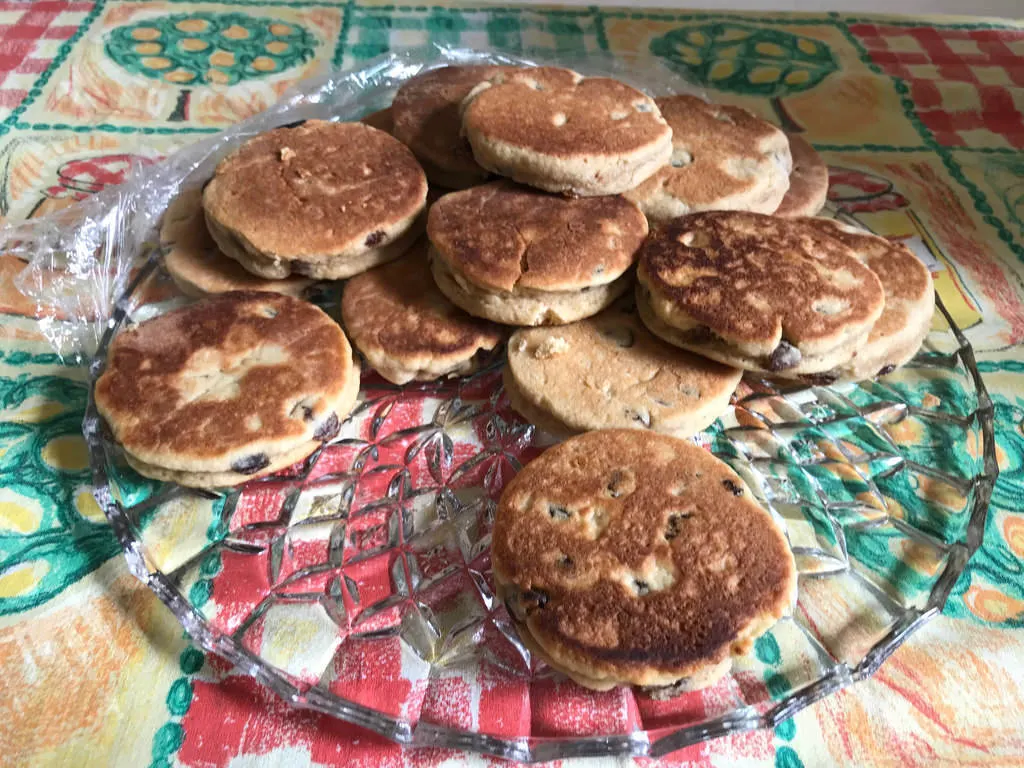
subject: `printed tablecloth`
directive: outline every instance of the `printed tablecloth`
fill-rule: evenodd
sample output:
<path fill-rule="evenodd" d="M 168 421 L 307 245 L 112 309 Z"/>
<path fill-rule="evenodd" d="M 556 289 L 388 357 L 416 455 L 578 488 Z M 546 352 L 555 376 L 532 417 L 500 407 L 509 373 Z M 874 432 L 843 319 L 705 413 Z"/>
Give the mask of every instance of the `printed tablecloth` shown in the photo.
<path fill-rule="evenodd" d="M 818 704 L 771 732 L 750 733 L 688 748 L 664 760 L 669 765 L 934 765 L 941 762 L 1001 766 L 1024 763 L 1024 631 L 1024 221 L 1024 23 L 949 19 L 857 18 L 844 14 L 766 15 L 605 8 L 549 9 L 482 5 L 388 5 L 373 1 L 202 0 L 0 2 L 0 214 L 8 221 L 41 216 L 121 181 L 134 163 L 146 163 L 268 106 L 291 84 L 323 66 L 356 65 L 387 51 L 439 43 L 539 54 L 606 53 L 639 61 L 655 57 L 704 86 L 714 98 L 749 108 L 810 139 L 831 165 L 831 199 L 882 234 L 903 239 L 934 267 L 941 296 L 973 343 L 996 406 L 999 477 L 982 547 L 957 583 L 945 613 L 900 649 L 870 681 Z M 449 751 L 401 749 L 359 728 L 289 708 L 249 679 L 192 647 L 165 606 L 129 575 L 113 535 L 90 493 L 88 458 L 79 430 L 86 397 L 86 370 L 61 364 L 42 334 L 34 305 L 13 284 L 24 263 L 7 254 L 0 257 L 0 696 L 0 765 L 364 766 L 490 763 Z"/>

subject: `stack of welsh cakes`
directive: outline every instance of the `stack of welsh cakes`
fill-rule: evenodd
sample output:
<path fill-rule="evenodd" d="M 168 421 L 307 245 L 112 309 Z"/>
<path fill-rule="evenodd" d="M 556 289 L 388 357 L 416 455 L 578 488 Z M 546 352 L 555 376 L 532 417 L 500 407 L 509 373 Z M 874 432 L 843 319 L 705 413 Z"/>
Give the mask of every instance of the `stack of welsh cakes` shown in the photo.
<path fill-rule="evenodd" d="M 679 94 L 655 99 L 624 83 L 555 67 L 485 66 L 434 68 L 404 83 L 390 108 L 358 123 L 312 122 L 255 136 L 221 162 L 203 190 L 185 191 L 167 213 L 161 232 L 168 273 L 197 303 L 119 334 L 96 389 L 97 405 L 130 464 L 146 476 L 204 487 L 232 484 L 285 468 L 336 435 L 355 400 L 360 371 L 352 347 L 383 377 L 397 384 L 469 373 L 508 336 L 505 390 L 516 411 L 547 432 L 572 437 L 529 465 L 502 494 L 493 531 L 493 577 L 527 647 L 581 684 L 599 690 L 622 684 L 654 687 L 663 695 L 710 685 L 790 607 L 796 586 L 795 564 L 782 528 L 732 470 L 685 439 L 720 417 L 744 374 L 820 385 L 884 375 L 913 357 L 930 326 L 934 297 L 930 272 L 903 246 L 819 217 L 828 190 L 827 168 L 809 144 L 742 110 Z M 302 300 L 314 282 L 345 280 L 339 319 Z"/>
<path fill-rule="evenodd" d="M 625 83 L 554 67 L 447 66 L 422 73 L 400 87 L 390 108 L 356 123 L 311 121 L 256 136 L 223 160 L 203 189 L 184 192 L 167 213 L 162 230 L 167 270 L 185 293 L 202 298 L 232 291 L 267 291 L 300 297 L 317 281 L 346 279 L 340 317 L 355 347 L 375 370 L 395 384 L 468 373 L 511 330 L 504 382 L 514 408 L 549 432 L 566 435 L 604 427 L 641 428 L 687 437 L 721 415 L 743 372 L 816 384 L 878 376 L 910 360 L 928 330 L 934 297 L 929 272 L 905 247 L 815 216 L 825 202 L 828 170 L 810 145 L 740 108 L 710 104 L 687 94 L 652 98 Z"/>
<path fill-rule="evenodd" d="M 387 133 L 364 124 L 311 121 L 297 127 L 278 129 L 255 137 L 225 158 L 202 190 L 186 189 L 167 210 L 160 230 L 167 271 L 185 294 L 201 298 L 199 302 L 127 329 L 114 339 L 94 393 L 97 407 L 131 467 L 144 476 L 204 488 L 235 485 L 289 468 L 335 437 L 356 401 L 361 373 L 348 338 L 335 319 L 302 298 L 313 281 L 349 277 L 402 256 L 422 233 L 428 183 L 413 153 Z"/>
<path fill-rule="evenodd" d="M 432 69 L 401 86 L 390 110 L 391 132 L 414 152 L 435 187 L 456 188 L 431 205 L 427 218 L 430 267 L 436 287 L 452 303 L 474 317 L 512 327 L 504 384 L 515 409 L 552 434 L 569 435 L 601 428 L 639 428 L 686 436 L 706 427 L 724 411 L 744 372 L 819 385 L 882 375 L 912 358 L 928 330 L 934 305 L 930 272 L 903 246 L 816 216 L 826 202 L 828 170 L 810 144 L 737 107 L 710 104 L 689 94 L 652 98 L 622 83 L 556 68 L 468 67 Z"/>

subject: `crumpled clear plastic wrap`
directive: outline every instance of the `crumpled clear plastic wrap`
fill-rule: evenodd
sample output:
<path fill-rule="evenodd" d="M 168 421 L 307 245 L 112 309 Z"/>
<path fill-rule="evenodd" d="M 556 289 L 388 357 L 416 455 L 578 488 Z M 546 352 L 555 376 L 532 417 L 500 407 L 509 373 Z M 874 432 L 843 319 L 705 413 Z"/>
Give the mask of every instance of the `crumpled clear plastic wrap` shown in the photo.
<path fill-rule="evenodd" d="M 331 71 L 301 82 L 267 110 L 174 153 L 157 165 L 135 168 L 125 183 L 106 189 L 66 209 L 43 218 L 10 224 L 0 230 L 0 249 L 25 260 L 28 266 L 15 278 L 15 286 L 35 303 L 41 329 L 58 354 L 67 362 L 82 362 L 92 356 L 114 311 L 117 299 L 125 292 L 135 271 L 149 258 L 159 258 L 158 227 L 164 211 L 180 190 L 207 181 L 220 159 L 249 138 L 274 128 L 309 119 L 352 121 L 389 105 L 398 86 L 421 71 L 445 65 L 481 63 L 566 66 L 587 75 L 612 76 L 655 96 L 683 92 L 700 94 L 700 90 L 656 60 L 644 59 L 642 64 L 601 56 L 538 59 L 506 54 L 433 46 L 428 49 L 385 55 L 356 70 Z"/>

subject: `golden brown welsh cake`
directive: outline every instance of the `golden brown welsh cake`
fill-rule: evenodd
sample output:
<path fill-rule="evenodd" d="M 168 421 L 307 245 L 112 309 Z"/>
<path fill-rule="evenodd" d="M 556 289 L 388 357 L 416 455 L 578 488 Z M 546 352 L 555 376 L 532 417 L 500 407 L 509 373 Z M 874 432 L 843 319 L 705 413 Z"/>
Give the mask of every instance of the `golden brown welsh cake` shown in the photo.
<path fill-rule="evenodd" d="M 645 324 L 664 340 L 724 363 L 784 378 L 827 372 L 847 364 L 866 339 L 884 307 L 884 292 L 877 276 L 859 260 L 856 248 L 835 238 L 811 219 L 788 219 L 746 212 L 706 212 L 676 219 L 653 233 L 641 250 L 638 272 L 638 307 Z"/>
<path fill-rule="evenodd" d="M 505 388 L 513 407 L 531 422 L 556 435 L 574 434 L 586 430 L 617 427 L 655 430 L 684 438 L 708 426 L 725 411 L 743 371 L 682 351 L 651 334 L 638 318 L 632 296 L 626 296 L 598 315 L 564 326 L 521 329 L 514 333 L 508 344 L 508 363 L 504 371 Z"/>
<path fill-rule="evenodd" d="M 814 216 L 820 212 L 826 203 L 829 184 L 828 168 L 823 159 L 805 139 L 795 133 L 788 136 L 793 165 L 789 178 L 790 184 L 785 196 L 775 211 L 775 215 L 787 217 Z"/>
<path fill-rule="evenodd" d="M 562 324 L 589 316 L 603 309 L 628 288 L 631 277 L 628 271 L 647 232 L 647 222 L 638 208 L 620 196 L 572 199 L 552 196 L 504 180 L 445 195 L 430 208 L 427 228 L 432 247 L 432 269 L 439 288 L 451 301 L 474 315 L 499 322 L 521 325 Z"/>
<path fill-rule="evenodd" d="M 95 384 L 96 407 L 133 465 L 144 474 L 189 485 L 228 484 L 263 475 L 293 463 L 314 450 L 317 444 L 334 437 L 356 399 L 360 374 L 341 328 L 316 306 L 291 297 L 269 293 L 235 292 L 215 296 L 140 324 L 117 335 L 111 346 L 106 369 Z"/>
<path fill-rule="evenodd" d="M 515 618 L 554 666 L 588 687 L 603 689 L 620 684 L 693 688 L 709 685 L 728 670 L 731 655 L 748 652 L 753 640 L 787 612 L 795 599 L 796 567 L 782 529 L 728 466 L 691 443 L 645 430 L 603 430 L 585 433 L 548 450 L 522 470 L 502 492 L 492 537 L 492 562 L 496 586 Z"/>
<path fill-rule="evenodd" d="M 627 197 L 637 203 L 651 222 L 664 222 L 681 215 L 708 210 L 743 210 L 765 213 L 774 213 L 787 192 L 792 164 L 787 136 L 780 129 L 739 107 L 711 104 L 689 94 L 657 98 L 656 102 L 672 132 L 672 152 L 670 160 L 651 177 L 627 193 Z"/>
<path fill-rule="evenodd" d="M 170 469 L 141 461 L 125 451 L 126 462 L 141 475 L 164 482 L 173 482 L 187 487 L 208 488 L 228 487 L 242 484 L 250 480 L 280 472 L 307 458 L 319 448 L 325 440 L 313 440 L 299 445 L 273 457 L 267 457 L 267 464 L 257 469 L 250 470 L 249 466 L 240 467 L 245 471 L 232 471 L 194 472 Z"/>
<path fill-rule="evenodd" d="M 342 318 L 353 343 L 379 373 L 393 383 L 403 384 L 413 380 L 431 380 L 451 373 L 466 374 L 474 370 L 481 351 L 493 349 L 503 337 L 500 328 L 488 321 L 473 317 L 449 302 L 434 284 L 427 258 L 428 244 L 424 238 L 404 257 L 351 279 L 346 283 L 342 298 Z"/>
<path fill-rule="evenodd" d="M 160 228 L 160 242 L 165 251 L 164 260 L 165 267 L 179 289 L 188 296 L 199 298 L 209 295 L 241 290 L 256 290 L 299 296 L 315 281 L 299 276 L 292 276 L 279 280 L 267 280 L 249 272 L 236 261 L 222 254 L 209 234 L 203 215 L 201 189 L 195 188 L 182 192 L 171 204 L 165 214 Z"/>
<path fill-rule="evenodd" d="M 930 330 L 935 304 L 934 284 L 930 271 L 905 245 L 825 219 L 812 219 L 815 223 L 837 239 L 855 250 L 860 260 L 879 277 L 885 296 L 884 309 L 862 346 L 858 348 L 852 359 L 825 379 L 860 380 L 886 374 L 909 361 L 916 353 Z"/>
<path fill-rule="evenodd" d="M 411 148 L 423 166 L 431 183 L 449 189 L 460 189 L 484 182 L 490 174 L 475 161 L 470 145 L 462 133 L 461 102 L 480 83 L 500 74 L 515 71 L 513 67 L 485 65 L 463 66 L 450 66 L 429 70 L 405 82 L 396 93 L 392 107 L 394 122 L 393 135 Z"/>
<path fill-rule="evenodd" d="M 652 99 L 639 91 L 613 79 L 597 77 L 587 78 L 570 70 L 551 67 L 537 67 L 500 74 L 479 85 L 467 96 L 463 106 L 463 128 L 477 162 L 493 172 L 544 190 L 583 196 L 618 194 L 635 187 L 667 162 L 671 151 L 671 131 Z"/>
<path fill-rule="evenodd" d="M 346 278 L 399 256 L 414 242 L 427 194 L 426 177 L 410 150 L 387 133 L 363 124 L 309 121 L 295 128 L 281 128 L 256 136 L 222 161 L 204 191 L 203 204 L 209 231 L 222 251 L 250 271 L 265 278 L 280 279 L 294 273 L 320 279 Z"/>

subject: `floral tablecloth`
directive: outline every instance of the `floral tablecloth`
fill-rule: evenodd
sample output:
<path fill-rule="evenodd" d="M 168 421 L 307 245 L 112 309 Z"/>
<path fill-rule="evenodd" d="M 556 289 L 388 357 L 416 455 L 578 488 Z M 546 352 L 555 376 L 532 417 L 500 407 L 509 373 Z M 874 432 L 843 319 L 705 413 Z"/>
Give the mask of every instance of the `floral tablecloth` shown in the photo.
<path fill-rule="evenodd" d="M 983 545 L 957 583 L 945 612 L 893 656 L 872 680 L 816 705 L 778 728 L 690 747 L 664 760 L 671 765 L 993 765 L 1024 764 L 1024 567 L 1024 88 L 1024 23 L 952 19 L 858 18 L 843 14 L 763 15 L 605 8 L 550 9 L 483 5 L 391 5 L 369 0 L 198 0 L 41 0 L 0 3 L 0 214 L 7 221 L 39 217 L 120 181 L 134 163 L 146 163 L 268 106 L 291 84 L 321 67 L 358 64 L 384 52 L 436 42 L 535 54 L 602 53 L 639 60 L 652 56 L 703 85 L 714 98 L 747 107 L 811 139 L 831 166 L 831 198 L 880 233 L 905 239 L 937 271 L 940 294 L 974 345 L 995 403 L 1000 474 Z M 290 709 L 250 680 L 192 647 L 164 606 L 128 574 L 115 539 L 91 495 L 87 453 L 79 430 L 86 397 L 86 369 L 64 365 L 46 343 L 31 302 L 14 287 L 23 262 L 6 254 L 0 257 L 0 719 L 0 765 L 360 766 L 489 763 L 448 751 L 407 751 L 359 728 Z"/>

